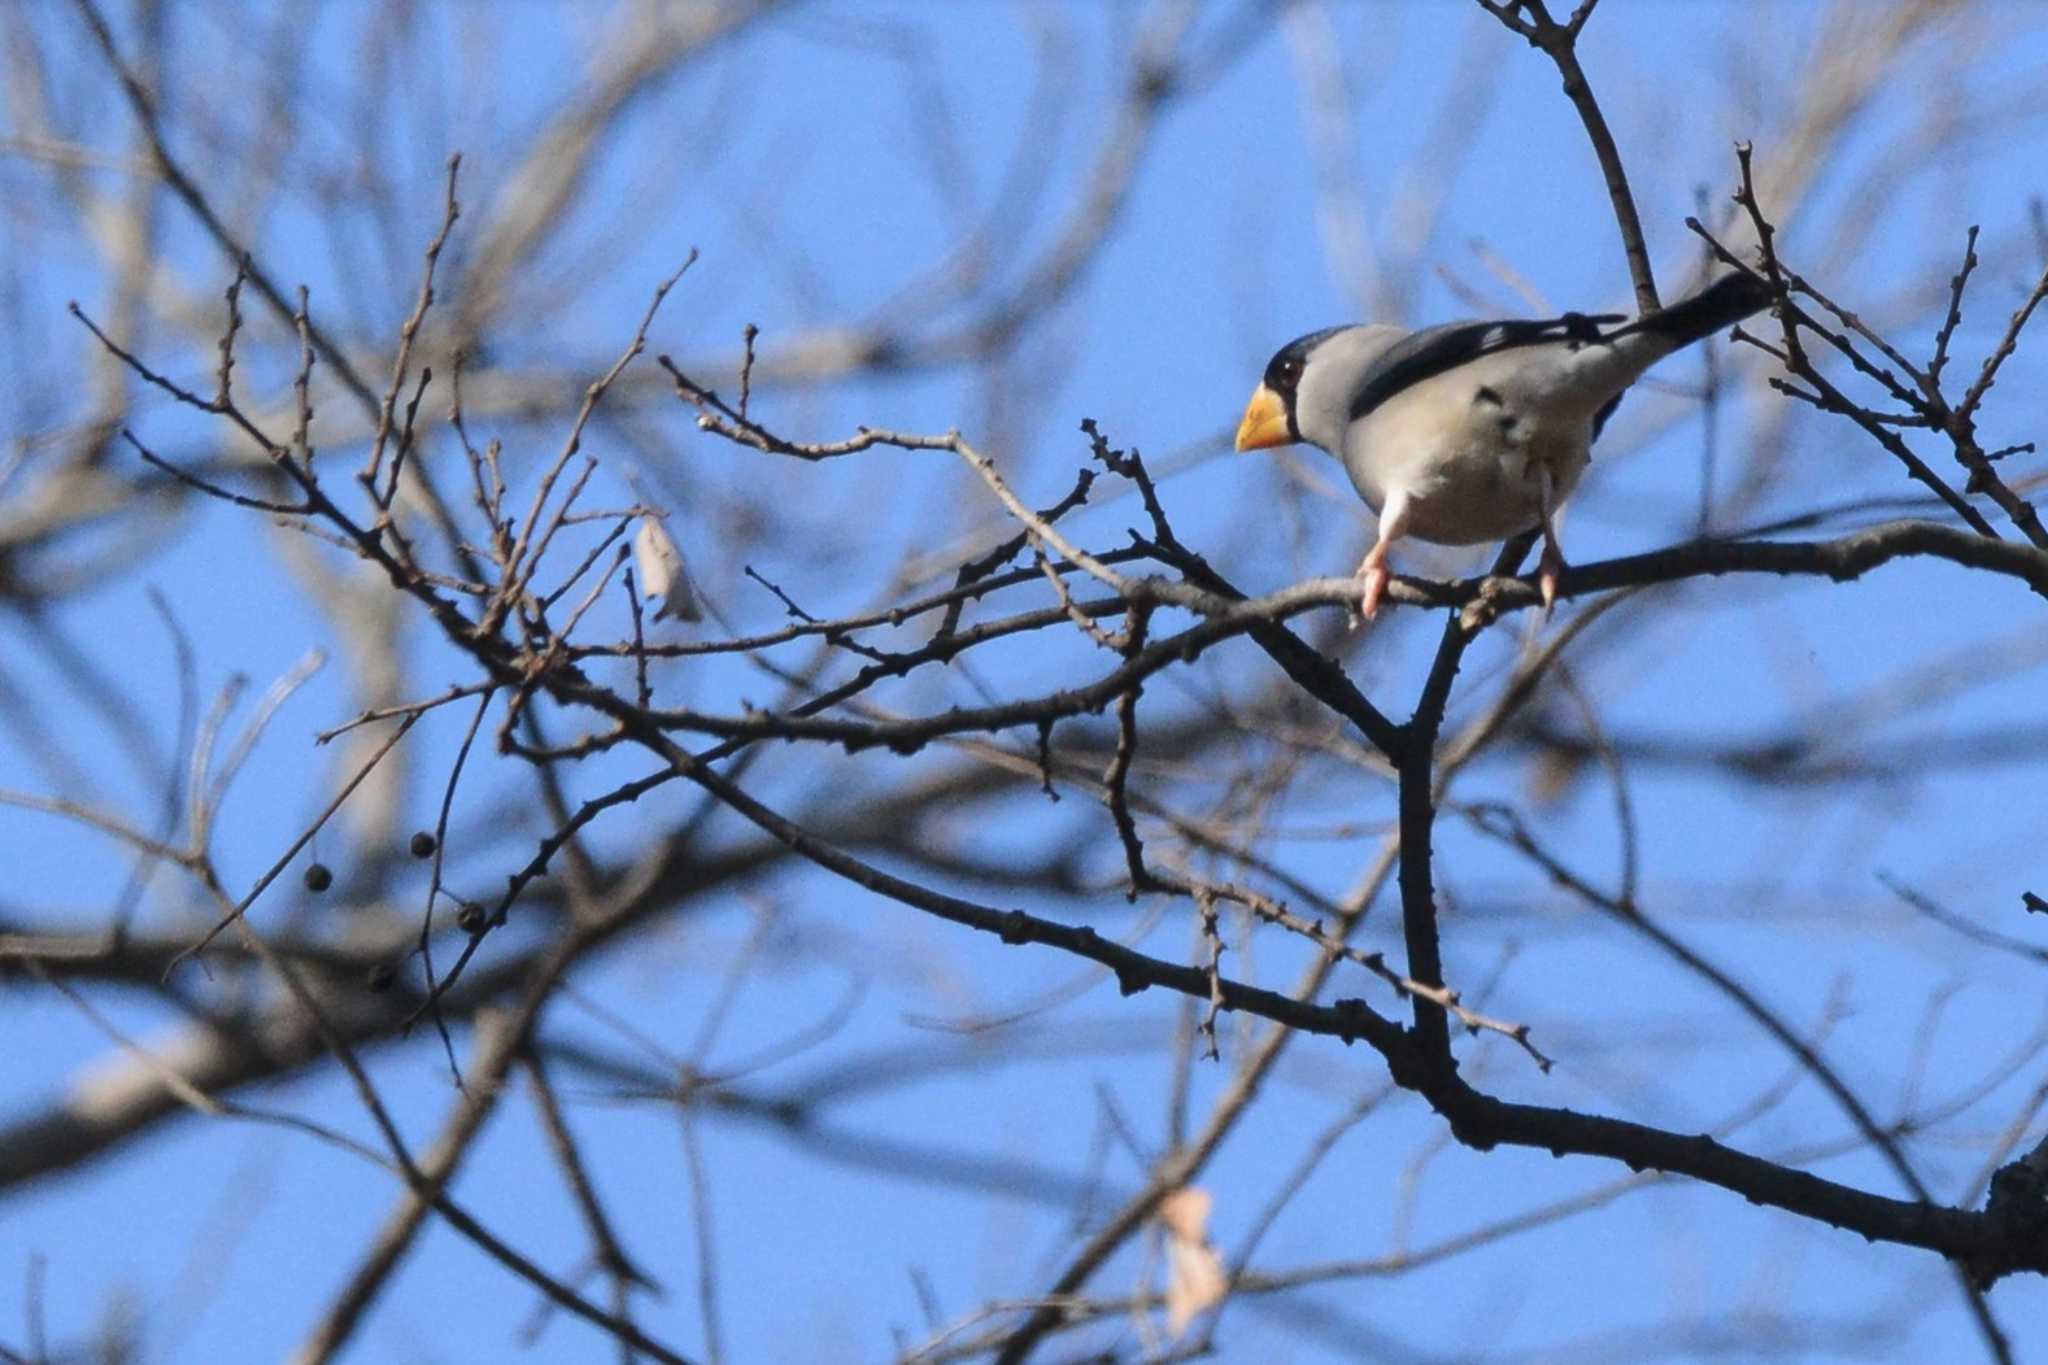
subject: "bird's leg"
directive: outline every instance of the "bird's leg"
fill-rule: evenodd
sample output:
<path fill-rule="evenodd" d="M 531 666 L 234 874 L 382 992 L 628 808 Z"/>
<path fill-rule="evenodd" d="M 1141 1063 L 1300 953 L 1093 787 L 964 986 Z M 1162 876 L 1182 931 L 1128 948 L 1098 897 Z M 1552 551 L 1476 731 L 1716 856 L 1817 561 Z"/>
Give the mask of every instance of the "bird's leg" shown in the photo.
<path fill-rule="evenodd" d="M 1379 514 L 1376 542 L 1357 568 L 1356 575 L 1361 584 L 1358 615 L 1368 620 L 1374 618 L 1391 575 L 1387 560 L 1392 543 L 1405 532 L 1408 515 L 1408 500 L 1405 491 L 1390 492 Z"/>
<path fill-rule="evenodd" d="M 1545 621 L 1552 616 L 1559 588 L 1559 578 L 1566 565 L 1557 537 L 1554 523 L 1555 513 L 1554 478 L 1548 465 L 1538 465 L 1541 508 L 1541 525 L 1544 544 L 1538 567 L 1538 589 L 1543 602 Z"/>
<path fill-rule="evenodd" d="M 1360 617 L 1369 620 L 1376 616 L 1377 608 L 1391 574 L 1386 564 L 1389 541 L 1379 538 L 1359 566 L 1356 575 L 1361 584 L 1360 596 L 1354 620 Z"/>

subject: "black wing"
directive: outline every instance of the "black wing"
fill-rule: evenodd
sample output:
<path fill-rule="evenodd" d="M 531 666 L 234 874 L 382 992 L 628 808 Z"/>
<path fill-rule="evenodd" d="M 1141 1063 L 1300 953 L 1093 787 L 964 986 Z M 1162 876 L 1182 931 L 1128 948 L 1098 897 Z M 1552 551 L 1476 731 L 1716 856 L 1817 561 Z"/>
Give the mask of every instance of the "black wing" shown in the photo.
<path fill-rule="evenodd" d="M 1622 315 L 1591 316 L 1569 313 L 1554 319 L 1456 322 L 1419 330 L 1393 345 L 1371 364 L 1351 408 L 1352 421 L 1364 416 L 1401 391 L 1485 355 L 1531 345 L 1561 341 L 1583 343 L 1600 340 L 1599 324 L 1623 321 Z"/>

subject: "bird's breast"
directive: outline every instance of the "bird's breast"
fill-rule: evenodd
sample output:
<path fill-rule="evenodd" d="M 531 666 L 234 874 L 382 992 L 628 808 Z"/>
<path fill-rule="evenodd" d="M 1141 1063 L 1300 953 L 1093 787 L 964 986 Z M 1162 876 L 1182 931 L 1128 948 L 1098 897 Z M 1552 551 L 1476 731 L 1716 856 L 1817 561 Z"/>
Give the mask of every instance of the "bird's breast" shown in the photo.
<path fill-rule="evenodd" d="M 1353 423 L 1347 434 L 1343 461 L 1358 491 L 1377 510 L 1395 489 L 1409 494 L 1409 534 L 1439 544 L 1471 544 L 1505 539 L 1537 526 L 1542 512 L 1544 470 L 1549 473 L 1554 504 L 1571 494 L 1588 463 L 1594 412 L 1581 402 L 1561 402 L 1540 387 L 1542 371 L 1528 364 L 1526 355 L 1510 351 L 1499 358 L 1503 364 L 1466 366 L 1406 389 Z"/>

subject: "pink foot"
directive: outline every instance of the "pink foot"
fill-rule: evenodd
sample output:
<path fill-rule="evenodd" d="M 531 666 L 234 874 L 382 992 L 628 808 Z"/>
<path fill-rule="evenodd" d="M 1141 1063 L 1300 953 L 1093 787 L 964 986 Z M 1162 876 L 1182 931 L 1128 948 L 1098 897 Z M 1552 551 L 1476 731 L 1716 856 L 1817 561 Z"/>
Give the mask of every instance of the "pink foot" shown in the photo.
<path fill-rule="evenodd" d="M 1552 617 L 1559 590 L 1559 579 L 1566 565 L 1561 552 L 1555 541 L 1546 539 L 1544 550 L 1539 563 L 1537 581 L 1546 623 Z"/>
<path fill-rule="evenodd" d="M 1381 600 L 1391 575 L 1384 563 L 1373 563 L 1369 561 L 1358 571 L 1361 587 L 1359 613 L 1366 621 L 1375 618 Z"/>

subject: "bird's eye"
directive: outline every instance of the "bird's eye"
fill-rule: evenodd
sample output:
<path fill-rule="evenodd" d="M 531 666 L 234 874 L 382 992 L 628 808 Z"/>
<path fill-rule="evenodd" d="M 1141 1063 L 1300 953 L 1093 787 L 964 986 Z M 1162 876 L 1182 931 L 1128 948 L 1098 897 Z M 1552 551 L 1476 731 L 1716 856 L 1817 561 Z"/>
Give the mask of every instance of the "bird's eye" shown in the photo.
<path fill-rule="evenodd" d="M 1273 358 L 1263 377 L 1266 385 L 1277 393 L 1291 395 L 1297 387 L 1304 370 L 1305 358 L 1298 352 L 1290 348 Z"/>

